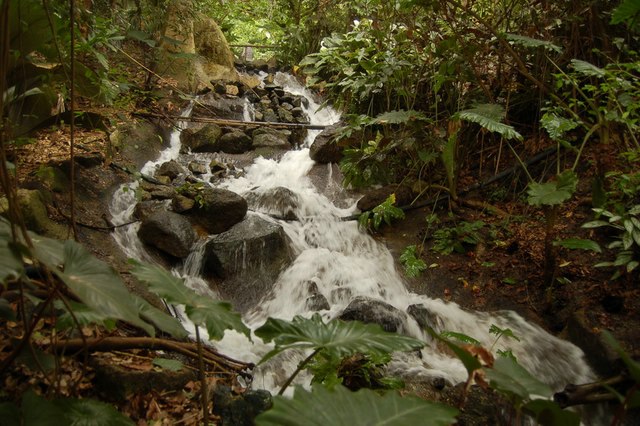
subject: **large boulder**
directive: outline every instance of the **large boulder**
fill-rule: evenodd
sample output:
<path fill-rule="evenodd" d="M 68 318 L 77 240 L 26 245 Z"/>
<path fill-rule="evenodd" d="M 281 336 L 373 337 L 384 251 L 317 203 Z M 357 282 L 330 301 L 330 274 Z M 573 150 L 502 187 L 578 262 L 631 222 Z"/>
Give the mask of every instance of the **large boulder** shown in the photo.
<path fill-rule="evenodd" d="M 236 193 L 225 189 L 217 188 L 204 188 L 199 193 L 198 201 L 194 207 L 187 213 L 189 218 L 193 224 L 202 227 L 207 233 L 214 234 L 223 232 L 227 230 L 237 223 L 243 220 L 248 210 L 247 202 L 243 197 Z"/>
<path fill-rule="evenodd" d="M 332 125 L 325 128 L 315 139 L 309 150 L 310 157 L 315 161 L 322 164 L 331 163 L 337 163 L 343 158 L 343 147 L 337 143 L 337 138 L 339 133 L 340 127 L 339 125 Z"/>
<path fill-rule="evenodd" d="M 290 241 L 279 224 L 267 220 L 255 214 L 249 214 L 246 219 L 225 232 L 215 236 L 206 244 L 203 263 L 205 275 L 221 279 L 218 289 L 223 297 L 233 303 L 236 309 L 243 311 L 253 307 L 264 297 L 268 294 L 279 275 L 291 262 L 293 258 L 290 248 Z"/>
<path fill-rule="evenodd" d="M 189 150 L 193 152 L 213 152 L 220 151 L 217 144 L 222 134 L 222 129 L 217 124 L 208 124 L 196 131 L 192 129 L 186 129 L 181 132 L 180 139 L 182 144 L 181 149 L 182 152 L 188 152 Z"/>
<path fill-rule="evenodd" d="M 291 220 L 297 219 L 297 212 L 300 200 L 296 193 L 285 187 L 277 187 L 264 190 L 258 188 L 246 194 L 245 197 L 249 206 L 252 210 L 261 212 L 280 219 Z"/>
<path fill-rule="evenodd" d="M 178 258 L 185 258 L 190 252 L 191 247 L 196 239 L 196 234 L 188 220 L 179 214 L 163 210 L 152 213 L 142 221 L 138 234 L 139 238 L 146 244 L 153 246 L 165 253 Z"/>
<path fill-rule="evenodd" d="M 418 324 L 423 330 L 430 328 L 434 330 L 437 333 L 444 331 L 443 328 L 444 324 L 441 318 L 436 314 L 432 312 L 423 304 L 414 304 L 407 307 L 407 312 Z"/>
<path fill-rule="evenodd" d="M 23 219 L 27 228 L 37 233 L 56 238 L 62 239 L 67 237 L 68 233 L 68 228 L 53 221 L 49 218 L 44 193 L 38 190 L 32 190 L 21 188 L 17 190 L 17 202 Z M 6 197 L 0 197 L 0 215 L 10 218 L 8 201 Z"/>
<path fill-rule="evenodd" d="M 165 176 L 172 180 L 180 175 L 185 173 L 185 170 L 183 166 L 179 164 L 176 160 L 170 160 L 160 165 L 155 173 L 156 177 Z"/>
<path fill-rule="evenodd" d="M 352 300 L 340 315 L 339 319 L 347 321 L 357 320 L 366 323 L 372 323 L 380 325 L 385 331 L 392 332 L 397 332 L 405 321 L 406 315 L 401 311 L 389 304 L 379 300 L 362 296 L 358 296 Z"/>
<path fill-rule="evenodd" d="M 219 417 L 225 426 L 247 426 L 255 424 L 254 420 L 256 416 L 272 407 L 272 398 L 270 393 L 265 390 L 249 390 L 245 393 L 239 394 L 234 393 L 228 386 L 221 385 L 217 385 L 213 392 L 214 403 L 213 406 L 213 413 Z"/>
<path fill-rule="evenodd" d="M 244 153 L 252 149 L 252 139 L 244 132 L 240 130 L 234 130 L 221 136 L 218 142 L 219 151 L 230 154 L 239 154 Z"/>

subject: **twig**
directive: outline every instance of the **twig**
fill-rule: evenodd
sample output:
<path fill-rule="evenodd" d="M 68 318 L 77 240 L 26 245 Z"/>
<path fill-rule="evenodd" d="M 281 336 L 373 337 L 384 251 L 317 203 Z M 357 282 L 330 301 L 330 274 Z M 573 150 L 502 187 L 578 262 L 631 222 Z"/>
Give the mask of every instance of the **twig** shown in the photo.
<path fill-rule="evenodd" d="M 563 391 L 554 394 L 554 401 L 558 403 L 561 408 L 577 405 L 598 403 L 600 402 L 617 400 L 616 396 L 606 388 L 617 385 L 625 385 L 628 387 L 632 382 L 629 377 L 623 374 L 603 380 L 598 382 L 580 385 L 568 384 Z"/>
<path fill-rule="evenodd" d="M 308 123 L 297 123 L 275 122 L 244 121 L 238 120 L 212 118 L 210 117 L 185 117 L 161 114 L 141 112 L 135 112 L 131 115 L 146 118 L 151 118 L 181 121 L 220 124 L 226 126 L 258 126 L 290 128 L 304 128 L 314 130 L 323 130 L 328 126 L 322 125 L 315 125 Z"/>
<path fill-rule="evenodd" d="M 282 395 L 287 388 L 292 382 L 294 379 L 304 368 L 323 348 L 317 348 L 308 356 L 302 361 L 300 363 L 297 368 L 282 386 L 279 391 L 277 395 Z"/>

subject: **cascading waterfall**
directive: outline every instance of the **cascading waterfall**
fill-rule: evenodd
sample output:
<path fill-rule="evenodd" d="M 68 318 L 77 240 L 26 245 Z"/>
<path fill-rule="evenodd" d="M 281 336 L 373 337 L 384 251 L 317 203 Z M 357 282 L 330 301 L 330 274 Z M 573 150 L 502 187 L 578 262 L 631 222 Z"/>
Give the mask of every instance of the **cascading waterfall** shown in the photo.
<path fill-rule="evenodd" d="M 292 242 L 295 260 L 279 277 L 269 298 L 244 315 L 245 322 L 252 329 L 259 327 L 270 316 L 289 320 L 296 315 L 311 316 L 306 300 L 313 294 L 321 294 L 329 301 L 330 309 L 321 312 L 325 320 L 335 318 L 358 295 L 383 301 L 404 312 L 412 305 L 421 305 L 430 314 L 433 327 L 440 331 L 455 331 L 474 337 L 487 347 L 494 343 L 496 337 L 488 332 L 491 325 L 511 329 L 520 341 L 500 339 L 494 349 L 510 349 L 521 364 L 535 376 L 558 389 L 569 383 L 584 383 L 594 379 L 580 349 L 568 342 L 558 339 L 511 311 L 493 313 L 469 312 L 452 303 L 409 292 L 394 265 L 394 260 L 386 247 L 358 229 L 355 221 L 347 222 L 340 219 L 356 212 L 355 200 L 351 200 L 350 207 L 340 208 L 318 190 L 308 175 L 315 162 L 309 158 L 308 148 L 319 131 L 310 130 L 305 145 L 300 149 L 287 152 L 280 160 L 257 158 L 242 177 L 225 180 L 219 185 L 240 194 L 265 191 L 278 187 L 287 188 L 297 195 L 296 221 L 278 221 Z M 392 372 L 414 376 L 441 377 L 452 383 L 464 381 L 468 375 L 459 359 L 439 350 L 411 316 L 405 314 L 399 331 L 429 342 L 419 356 L 407 353 L 397 357 L 389 367 Z M 302 355 L 285 353 L 262 366 L 254 372 L 256 387 L 274 390 L 291 374 Z M 254 336 L 254 344 L 238 333 L 228 331 L 223 340 L 214 344 L 224 353 L 246 362 L 257 362 L 270 348 Z M 205 244 L 201 240 L 191 256 L 174 273 L 186 278 L 189 286 L 212 295 L 205 282 L 198 276 L 202 254 L 196 250 Z M 117 192 L 112 203 L 112 214 L 116 224 L 128 221 L 134 206 L 135 183 Z M 118 231 L 115 237 L 129 256 L 145 260 L 144 250 L 136 235 L 137 227 L 131 226 Z M 310 100 L 307 110 L 312 124 L 328 125 L 338 121 L 339 115 L 328 106 L 320 110 L 318 104 Z M 170 148 L 156 161 L 146 165 L 142 172 L 151 173 L 160 163 L 179 156 L 179 133 L 174 131 Z M 291 76 L 279 73 L 275 81 L 288 92 L 312 98 Z M 299 381 L 308 383 L 308 377 L 299 377 Z M 248 106 L 244 118 L 250 117 Z"/>

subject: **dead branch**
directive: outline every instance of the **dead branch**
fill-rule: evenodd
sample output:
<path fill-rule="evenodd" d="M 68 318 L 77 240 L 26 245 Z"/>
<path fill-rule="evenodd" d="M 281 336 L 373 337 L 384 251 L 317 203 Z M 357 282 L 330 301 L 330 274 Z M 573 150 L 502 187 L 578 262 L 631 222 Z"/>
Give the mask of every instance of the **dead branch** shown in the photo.
<path fill-rule="evenodd" d="M 152 113 L 139 112 L 135 112 L 131 114 L 138 117 L 160 119 L 174 121 L 182 121 L 219 124 L 225 126 L 247 127 L 256 126 L 262 126 L 276 128 L 302 128 L 314 130 L 323 130 L 328 126 L 320 125 L 315 125 L 308 123 L 296 123 L 274 122 L 243 121 L 239 120 L 223 119 L 204 117 L 185 117 Z"/>
<path fill-rule="evenodd" d="M 618 398 L 606 388 L 613 386 L 629 387 L 632 383 L 627 375 L 619 375 L 597 382 L 580 385 L 568 384 L 563 391 L 554 394 L 554 401 L 558 403 L 562 409 L 571 406 L 585 404 L 591 404 L 609 401 L 614 401 Z"/>
<path fill-rule="evenodd" d="M 186 356 L 193 359 L 198 359 L 198 350 L 195 342 L 181 342 L 155 337 L 106 337 L 102 338 L 95 338 L 83 340 L 78 338 L 62 340 L 45 346 L 57 352 L 66 351 L 76 352 L 84 350 L 102 352 L 114 350 L 139 349 L 160 349 L 175 352 Z M 233 371 L 235 373 L 244 377 L 251 377 L 245 370 L 250 370 L 254 368 L 254 364 L 236 360 L 219 353 L 213 348 L 205 346 L 203 348 L 203 361 L 209 366 L 220 369 Z"/>

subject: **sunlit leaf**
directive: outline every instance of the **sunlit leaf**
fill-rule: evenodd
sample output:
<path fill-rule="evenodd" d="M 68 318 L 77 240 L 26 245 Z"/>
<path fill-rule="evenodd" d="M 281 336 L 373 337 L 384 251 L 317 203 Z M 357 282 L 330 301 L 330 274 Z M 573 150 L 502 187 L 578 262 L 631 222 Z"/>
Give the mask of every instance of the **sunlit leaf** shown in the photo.
<path fill-rule="evenodd" d="M 527 192 L 529 196 L 528 199 L 529 204 L 536 206 L 544 205 L 549 206 L 558 205 L 571 198 L 577 186 L 577 176 L 571 171 L 566 171 L 556 176 L 556 180 L 542 184 L 534 182 L 529 183 Z"/>
<path fill-rule="evenodd" d="M 332 391 L 322 386 L 314 386 L 311 392 L 300 387 L 296 388 L 293 398 L 275 397 L 273 408 L 259 415 L 256 419 L 256 425 L 261 426 L 352 426 L 356 425 L 381 426 L 403 426 L 408 425 L 445 426 L 455 423 L 455 418 L 459 411 L 454 408 L 413 397 L 401 397 L 397 392 L 388 392 L 382 396 L 368 389 L 362 389 L 354 393 L 341 386 L 336 386 Z"/>
<path fill-rule="evenodd" d="M 604 77 L 606 74 L 605 70 L 585 61 L 576 59 L 572 59 L 571 63 L 574 69 L 578 72 L 586 76 L 595 77 Z"/>
<path fill-rule="evenodd" d="M 384 331 L 378 324 L 366 324 L 356 321 L 344 321 L 335 319 L 324 324 L 320 315 L 316 313 L 310 319 L 299 316 L 294 317 L 292 321 L 270 318 L 260 327 L 254 333 L 267 343 L 273 341 L 277 346 L 260 361 L 263 362 L 281 352 L 291 348 L 306 349 L 322 349 L 333 356 L 341 357 L 360 352 L 364 353 L 381 354 L 397 351 L 407 351 L 422 348 L 425 343 L 413 338 Z"/>
<path fill-rule="evenodd" d="M 511 126 L 500 122 L 504 119 L 505 113 L 504 109 L 501 105 L 495 104 L 480 104 L 470 109 L 459 111 L 455 116 L 460 119 L 475 123 L 489 131 L 498 133 L 507 139 L 512 139 L 521 140 L 524 138 Z"/>
<path fill-rule="evenodd" d="M 534 48 L 543 47 L 544 49 L 554 51 L 560 53 L 562 52 L 562 48 L 548 41 L 536 39 L 530 37 L 514 34 L 506 34 L 506 39 L 514 44 L 519 45 L 525 47 L 529 47 Z"/>
<path fill-rule="evenodd" d="M 155 325 L 160 330 L 178 339 L 186 338 L 188 333 L 177 318 L 173 317 L 157 308 L 153 306 L 145 300 L 135 295 L 131 295 L 133 303 L 137 306 L 139 315 L 145 320 Z"/>
<path fill-rule="evenodd" d="M 175 372 L 180 371 L 184 367 L 183 363 L 177 360 L 164 358 L 154 358 L 152 361 L 153 364 L 164 369 Z"/>
<path fill-rule="evenodd" d="M 601 254 L 602 250 L 598 243 L 592 240 L 587 239 L 569 238 L 562 240 L 552 242 L 556 246 L 560 246 L 569 249 L 577 249 L 594 251 Z"/>
<path fill-rule="evenodd" d="M 393 110 L 395 111 L 390 111 L 379 114 L 373 121 L 374 124 L 401 124 L 410 122 L 415 121 L 424 121 L 428 120 L 425 114 L 418 111 L 410 110 Z"/>
<path fill-rule="evenodd" d="M 157 266 L 140 263 L 133 261 L 134 267 L 132 272 L 139 280 L 148 284 L 151 291 L 165 299 L 170 303 L 184 305 L 186 314 L 194 324 L 205 327 L 211 340 L 220 340 L 224 335 L 225 330 L 232 329 L 244 334 L 249 337 L 250 331 L 243 322 L 239 314 L 233 311 L 229 303 L 215 300 L 202 296 L 185 286 L 183 279 L 174 276 L 167 271 Z"/>

